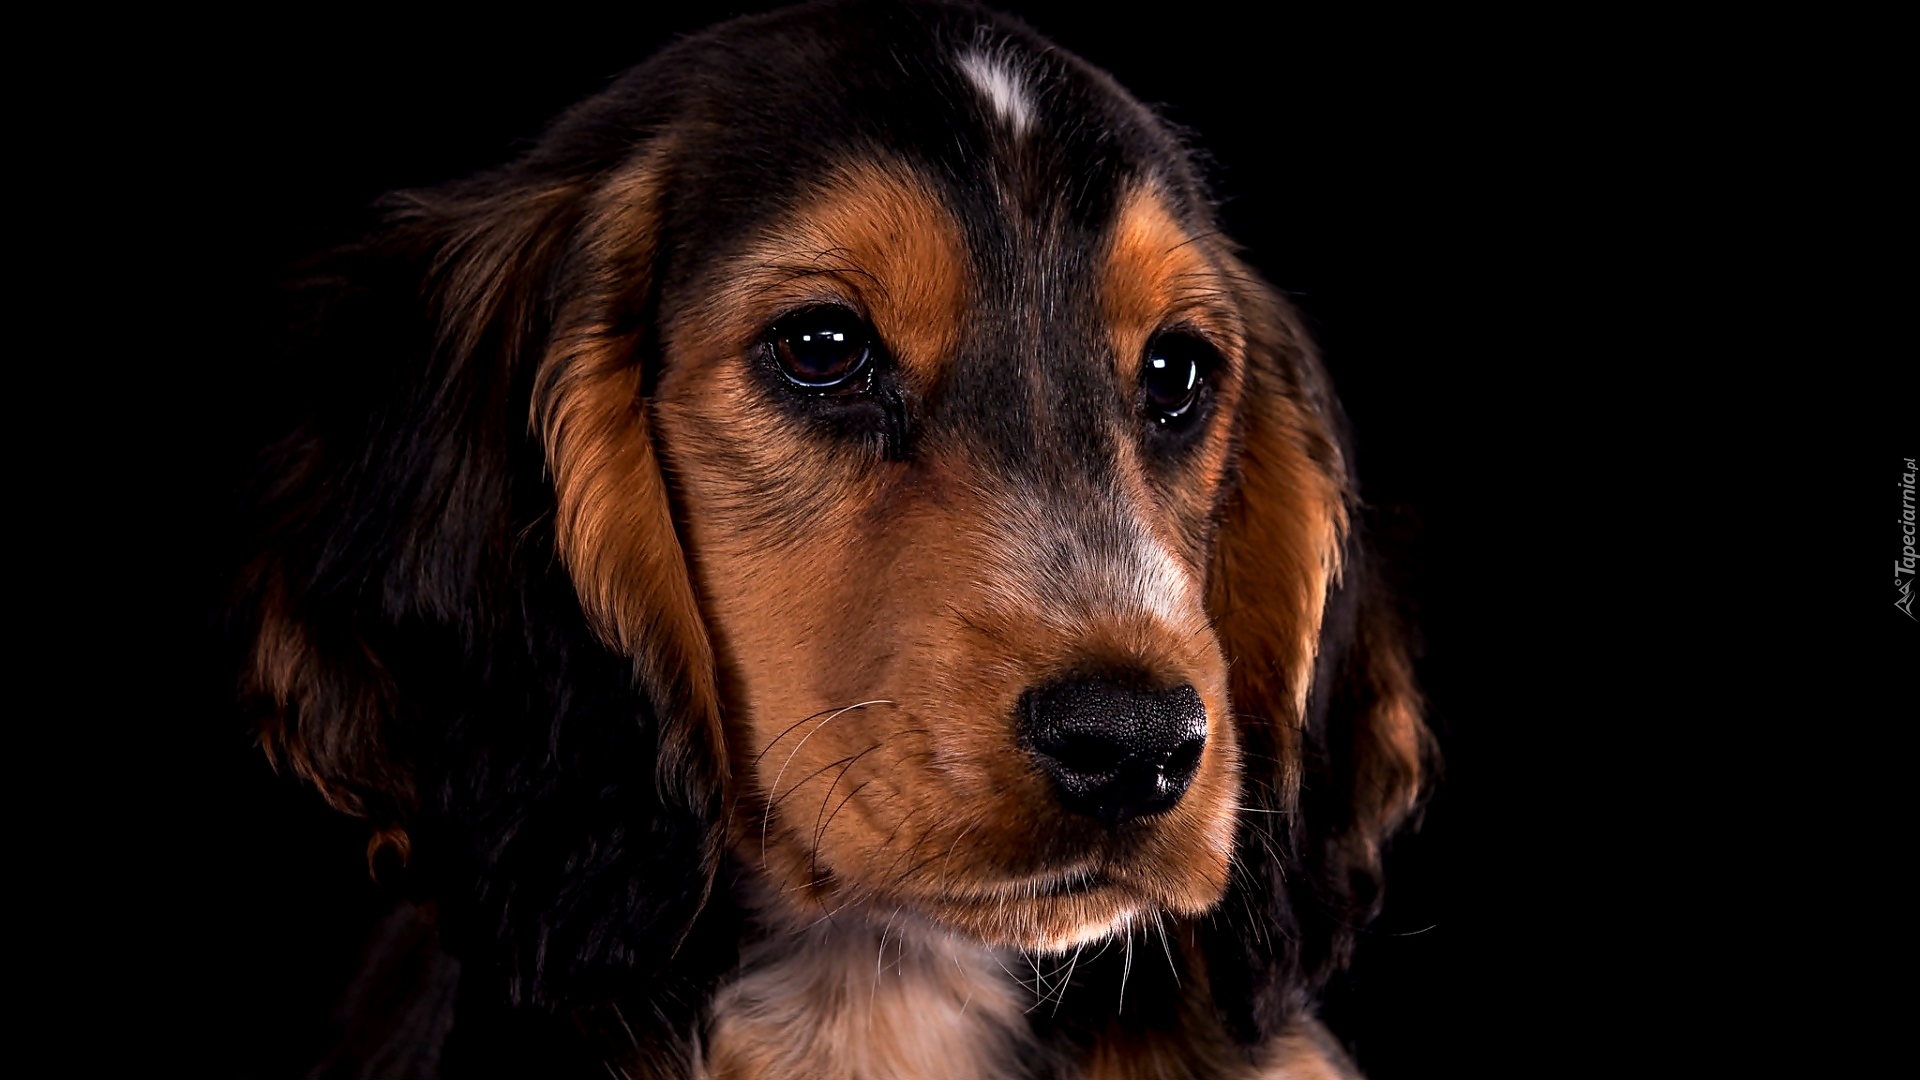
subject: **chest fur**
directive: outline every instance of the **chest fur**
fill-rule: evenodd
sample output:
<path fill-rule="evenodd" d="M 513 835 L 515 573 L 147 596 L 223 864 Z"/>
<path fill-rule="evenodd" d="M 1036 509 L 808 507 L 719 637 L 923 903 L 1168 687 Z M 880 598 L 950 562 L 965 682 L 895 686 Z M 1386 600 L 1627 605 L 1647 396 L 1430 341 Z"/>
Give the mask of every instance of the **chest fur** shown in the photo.
<path fill-rule="evenodd" d="M 1303 1017 L 1251 1056 L 1233 1045 L 1213 1020 L 1203 995 L 1188 995 L 1153 1023 L 1115 1021 L 1088 1046 L 1042 1045 L 1028 1019 L 1036 998 L 1007 968 L 1020 966 L 971 943 L 922 926 L 872 926 L 855 917 L 837 924 L 821 923 L 795 934 L 775 934 L 746 950 L 739 974 L 713 998 L 695 1077 L 701 1080 L 1028 1080 L 1040 1077 L 1089 1080 L 1359 1080 L 1338 1043 L 1313 1018 Z"/>
<path fill-rule="evenodd" d="M 822 923 L 798 935 L 752 947 L 743 958 L 741 974 L 718 994 L 712 1006 L 703 1062 L 707 1080 L 798 1080 L 828 1076 L 873 1080 L 920 1077 L 930 1080 L 984 1080 L 1025 1076 L 1034 1051 L 1025 1018 L 1026 997 L 989 954 L 975 946 L 932 932 Z"/>

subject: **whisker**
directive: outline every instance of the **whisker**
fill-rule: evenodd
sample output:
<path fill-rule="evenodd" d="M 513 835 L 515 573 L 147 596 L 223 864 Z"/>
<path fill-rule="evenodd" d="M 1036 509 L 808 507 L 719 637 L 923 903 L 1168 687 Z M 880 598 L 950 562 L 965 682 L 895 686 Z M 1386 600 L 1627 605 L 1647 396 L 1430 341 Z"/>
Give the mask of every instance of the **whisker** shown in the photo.
<path fill-rule="evenodd" d="M 1040 970 L 1037 954 L 1022 948 L 1022 955 L 1034 975 L 1030 984 L 1023 980 L 1023 985 L 1030 985 L 1036 1000 L 1023 1012 L 1030 1014 L 1047 1001 L 1050 991 Z"/>
<path fill-rule="evenodd" d="M 769 805 L 776 805 L 782 803 L 788 798 L 797 793 L 805 784 L 837 766 L 841 766 L 853 760 L 854 756 L 849 756 L 826 763 L 800 779 L 787 791 L 772 798 Z"/>
<path fill-rule="evenodd" d="M 1052 1015 L 1057 1016 L 1058 1010 L 1071 983 L 1071 979 L 1078 959 L 1084 947 L 1084 942 L 1076 948 L 1068 964 L 1066 974 L 1059 984 L 1059 992 L 1055 999 Z"/>
<path fill-rule="evenodd" d="M 907 813 L 903 815 L 879 847 L 883 850 L 891 845 L 914 815 L 920 812 L 920 806 L 908 807 Z M 880 876 L 884 878 L 889 876 L 895 866 L 917 848 L 920 841 L 916 841 L 896 855 L 894 860 Z M 882 805 L 890 804 L 892 800 L 888 798 Z M 926 837 L 923 833 L 922 840 Z"/>
<path fill-rule="evenodd" d="M 1177 987 L 1180 983 L 1178 968 L 1174 960 L 1162 913 L 1156 909 L 1153 913 L 1153 921 L 1162 944 L 1164 952 L 1169 964 L 1169 969 L 1175 981 Z"/>
<path fill-rule="evenodd" d="M 947 957 L 954 962 L 954 970 L 959 970 L 961 978 L 966 978 L 966 999 L 960 1002 L 960 1015 L 966 1018 L 966 1007 L 973 1004 L 973 972 L 960 966 L 960 954 L 954 945 L 954 938 L 947 936 Z"/>
<path fill-rule="evenodd" d="M 971 832 L 978 822 L 968 824 L 954 839 L 950 845 L 942 864 L 941 887 L 944 892 L 948 882 L 952 858 L 960 842 Z"/>
<path fill-rule="evenodd" d="M 877 952 L 875 973 L 869 1003 L 867 1020 L 869 1030 L 871 1030 L 874 1003 L 877 998 L 879 983 L 884 966 L 884 956 L 887 940 L 894 922 L 901 912 L 900 907 L 896 906 L 884 927 Z"/>
<path fill-rule="evenodd" d="M 870 780 L 861 782 L 850 790 L 826 817 L 824 822 L 819 824 L 814 837 L 814 870 L 817 871 L 818 848 L 821 839 L 834 818 L 845 805 L 849 801 L 863 789 L 871 784 Z"/>
<path fill-rule="evenodd" d="M 847 706 L 831 712 L 795 744 L 770 786 L 763 815 L 763 823 L 761 844 L 763 869 L 766 865 L 768 836 L 774 803 L 774 792 L 778 791 L 780 783 L 785 771 L 799 751 L 810 739 L 828 724 L 846 712 L 876 704 L 898 704 L 890 700 L 874 699 Z"/>
<path fill-rule="evenodd" d="M 790 725 L 766 744 L 762 749 L 752 760 L 751 765 L 756 768 L 766 754 L 780 741 L 804 723 L 833 711 L 830 707 L 801 718 Z"/>
<path fill-rule="evenodd" d="M 820 842 L 832 819 L 850 798 L 869 783 L 865 781 L 854 787 L 835 807 L 832 815 L 826 812 L 827 804 L 838 784 L 858 761 L 872 751 L 880 748 L 881 743 L 876 743 L 849 758 L 842 759 L 845 763 L 823 797 L 820 809 L 816 816 L 816 826 L 812 836 L 810 863 L 810 874 L 818 876 L 818 859 Z"/>

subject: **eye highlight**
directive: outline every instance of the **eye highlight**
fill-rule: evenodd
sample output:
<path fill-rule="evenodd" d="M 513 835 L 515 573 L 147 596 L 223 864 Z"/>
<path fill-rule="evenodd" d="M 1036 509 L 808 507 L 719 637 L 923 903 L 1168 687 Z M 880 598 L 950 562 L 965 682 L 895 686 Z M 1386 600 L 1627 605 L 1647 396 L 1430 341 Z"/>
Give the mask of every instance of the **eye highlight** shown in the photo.
<path fill-rule="evenodd" d="M 1140 408 L 1159 425 L 1170 425 L 1185 421 L 1198 412 L 1195 407 L 1204 391 L 1206 377 L 1220 362 L 1219 354 L 1208 342 L 1192 334 L 1178 331 L 1167 331 L 1156 335 L 1148 344 L 1141 373 Z"/>
<path fill-rule="evenodd" d="M 762 339 L 766 357 L 795 388 L 817 394 L 853 394 L 868 388 L 877 345 L 875 331 L 865 319 L 849 309 L 835 306 L 821 306 L 799 310 L 782 317 L 769 328 Z"/>

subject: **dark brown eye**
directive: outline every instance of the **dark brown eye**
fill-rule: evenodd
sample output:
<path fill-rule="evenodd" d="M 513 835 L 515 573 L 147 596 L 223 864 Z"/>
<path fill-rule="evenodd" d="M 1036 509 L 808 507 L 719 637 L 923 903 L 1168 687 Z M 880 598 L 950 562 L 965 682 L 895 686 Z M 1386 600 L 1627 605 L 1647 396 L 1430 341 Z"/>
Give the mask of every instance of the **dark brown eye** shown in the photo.
<path fill-rule="evenodd" d="M 768 356 L 792 385 L 816 393 L 853 393 L 866 389 L 876 335 L 867 321 L 848 309 L 828 305 L 795 312 L 782 318 L 769 329 L 763 339 Z"/>
<path fill-rule="evenodd" d="M 1156 336 L 1149 344 L 1142 372 L 1142 409 L 1159 424 L 1168 424 L 1186 416 L 1199 398 L 1207 374 L 1218 362 L 1218 355 L 1210 345 L 1200 338 L 1182 332 L 1167 332 Z"/>

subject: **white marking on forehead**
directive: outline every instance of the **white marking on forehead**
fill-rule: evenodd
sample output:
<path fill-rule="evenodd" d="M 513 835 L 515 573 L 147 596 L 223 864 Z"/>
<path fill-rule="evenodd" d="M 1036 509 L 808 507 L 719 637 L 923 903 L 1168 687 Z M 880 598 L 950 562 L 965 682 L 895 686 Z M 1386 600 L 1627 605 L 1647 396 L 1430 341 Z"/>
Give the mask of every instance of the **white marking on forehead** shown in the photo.
<path fill-rule="evenodd" d="M 997 116 L 1009 125 L 1016 137 L 1023 136 L 1030 129 L 1034 111 L 1025 78 L 1005 56 L 991 54 L 976 48 L 961 54 L 957 59 L 960 69 L 992 106 Z"/>

